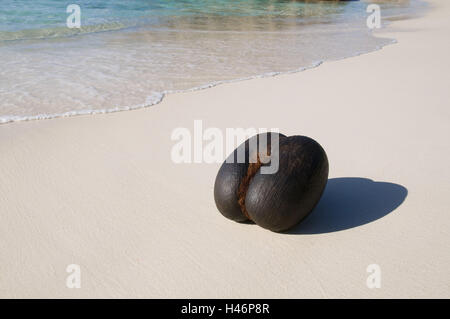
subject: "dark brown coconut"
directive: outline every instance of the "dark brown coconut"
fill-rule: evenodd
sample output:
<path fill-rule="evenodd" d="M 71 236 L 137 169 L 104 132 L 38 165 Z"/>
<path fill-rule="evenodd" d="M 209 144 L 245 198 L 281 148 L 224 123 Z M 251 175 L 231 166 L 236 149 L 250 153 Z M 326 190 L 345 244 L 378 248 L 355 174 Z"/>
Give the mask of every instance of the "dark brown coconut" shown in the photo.
<path fill-rule="evenodd" d="M 295 136 L 289 137 L 276 133 L 265 133 L 267 140 L 267 149 L 262 149 L 260 144 L 261 134 L 252 137 L 239 146 L 222 165 L 216 178 L 214 189 L 214 195 L 217 208 L 226 217 L 238 222 L 242 222 L 250 220 L 262 227 L 277 232 L 286 230 L 297 224 L 311 212 L 318 202 L 326 185 L 328 176 L 328 162 L 326 154 L 322 147 L 313 139 L 303 136 Z M 260 154 L 270 154 L 272 135 L 276 134 L 279 138 L 279 148 L 271 155 L 279 157 L 279 166 L 278 171 L 272 174 L 261 174 L 261 166 L 271 165 L 265 161 L 260 159 Z M 238 148 L 245 150 L 245 162 L 238 163 Z M 259 153 L 255 154 L 249 146 L 257 139 Z M 251 163 L 250 158 L 255 159 L 257 163 Z M 235 161 L 229 164 L 231 158 Z"/>

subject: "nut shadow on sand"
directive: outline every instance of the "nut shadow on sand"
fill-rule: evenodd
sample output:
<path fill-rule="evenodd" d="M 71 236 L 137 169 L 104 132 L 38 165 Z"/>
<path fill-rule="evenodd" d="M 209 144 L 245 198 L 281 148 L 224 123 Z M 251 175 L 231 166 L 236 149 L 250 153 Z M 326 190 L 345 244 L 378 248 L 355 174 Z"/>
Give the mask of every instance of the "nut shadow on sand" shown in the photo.
<path fill-rule="evenodd" d="M 403 203 L 408 193 L 406 188 L 397 184 L 386 182 L 379 182 L 364 178 L 344 177 L 346 178 L 335 178 L 329 179 L 323 195 L 319 203 L 310 215 L 303 221 L 292 229 L 284 233 L 289 234 L 316 234 L 334 232 L 343 230 L 363 225 L 381 218 L 390 213 Z"/>

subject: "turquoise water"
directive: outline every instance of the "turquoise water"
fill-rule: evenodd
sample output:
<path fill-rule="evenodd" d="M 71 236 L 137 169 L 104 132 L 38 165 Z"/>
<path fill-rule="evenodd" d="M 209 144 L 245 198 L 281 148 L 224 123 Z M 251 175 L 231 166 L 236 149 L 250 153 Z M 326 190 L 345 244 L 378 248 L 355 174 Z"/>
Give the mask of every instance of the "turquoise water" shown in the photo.
<path fill-rule="evenodd" d="M 72 2 L 80 6 L 82 13 L 82 29 L 70 29 L 66 27 L 66 19 L 68 15 L 66 8 L 70 1 L 52 0 L 17 0 L 11 1 L 1 0 L 0 5 L 0 40 L 9 40 L 43 38 L 63 36 L 100 31 L 116 30 L 135 26 L 150 25 L 158 26 L 161 18 L 192 17 L 210 17 L 214 16 L 229 17 L 262 17 L 303 19 L 305 23 L 314 22 L 323 22 L 328 23 L 331 19 L 340 20 L 356 19 L 364 16 L 365 5 L 359 3 L 315 2 L 260 0 L 157 0 L 81 0 Z"/>
<path fill-rule="evenodd" d="M 47 0 L 0 0 L 0 122 L 132 109 L 158 103 L 165 93 L 211 86 L 223 82 L 308 68 L 326 60 L 337 59 L 374 50 L 392 42 L 392 39 L 375 38 L 366 25 L 366 9 L 370 1 L 337 2 L 333 1 L 213 0 L 127 0 L 85 0 L 73 1 Z M 418 1 L 401 0 L 389 1 L 380 2 L 384 24 L 391 19 L 406 18 L 418 12 L 424 6 Z M 66 26 L 66 7 L 73 2 L 81 7 L 81 29 L 71 29 Z"/>
<path fill-rule="evenodd" d="M 206 16 L 211 15 L 234 16 L 292 16 L 296 17 L 307 16 L 311 6 L 320 7 L 320 12 L 315 13 L 323 16 L 336 13 L 336 8 L 343 7 L 342 4 L 331 3 L 327 4 L 298 2 L 294 1 L 282 1 L 260 0 L 256 1 L 240 0 L 175 0 L 171 1 L 165 0 L 88 0 L 68 1 L 54 0 L 16 0 L 12 1 L 2 0 L 0 4 L 0 31 L 12 31 L 51 28 L 64 27 L 67 15 L 66 10 L 67 5 L 73 3 L 79 5 L 83 12 L 83 25 L 88 26 L 120 22 L 126 25 L 133 25 L 141 23 L 150 17 L 173 16 Z M 363 10 L 365 6 L 350 4 L 352 8 L 347 13 L 355 13 L 359 9 Z"/>

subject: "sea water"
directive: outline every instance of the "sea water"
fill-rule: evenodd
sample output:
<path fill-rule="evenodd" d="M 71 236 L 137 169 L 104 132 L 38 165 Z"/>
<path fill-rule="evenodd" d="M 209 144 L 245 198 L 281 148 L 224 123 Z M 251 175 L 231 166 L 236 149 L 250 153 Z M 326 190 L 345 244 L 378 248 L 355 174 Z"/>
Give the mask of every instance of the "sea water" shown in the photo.
<path fill-rule="evenodd" d="M 76 0 L 71 1 L 53 0 L 0 0 L 0 123 L 32 119 L 39 119 L 80 114 L 100 113 L 144 107 L 157 103 L 168 93 L 209 87 L 224 82 L 295 71 L 315 66 L 326 60 L 339 59 L 375 50 L 394 41 L 389 39 L 375 37 L 367 25 L 367 6 L 373 2 L 380 6 L 383 24 L 391 20 L 411 17 L 425 7 L 422 2 L 414 0 L 354 1 L 216 0 Z M 69 28 L 66 21 L 69 15 L 65 9 L 71 3 L 79 5 L 81 28 Z"/>

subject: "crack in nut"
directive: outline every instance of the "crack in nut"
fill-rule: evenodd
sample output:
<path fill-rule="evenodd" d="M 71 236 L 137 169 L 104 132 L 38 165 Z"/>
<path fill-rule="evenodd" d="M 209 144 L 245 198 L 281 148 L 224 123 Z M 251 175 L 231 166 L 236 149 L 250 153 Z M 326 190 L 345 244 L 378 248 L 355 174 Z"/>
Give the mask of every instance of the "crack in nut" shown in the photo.
<path fill-rule="evenodd" d="M 242 213 L 251 221 L 252 221 L 245 206 L 245 198 L 251 181 L 258 171 L 263 164 L 260 158 L 259 153 L 257 153 L 257 163 L 249 163 L 246 175 L 243 178 L 238 188 L 237 197 L 238 195 L 238 203 L 240 207 Z M 267 157 L 271 156 L 270 155 L 270 148 L 267 152 Z M 265 159 L 267 161 L 266 155 L 262 157 Z"/>

